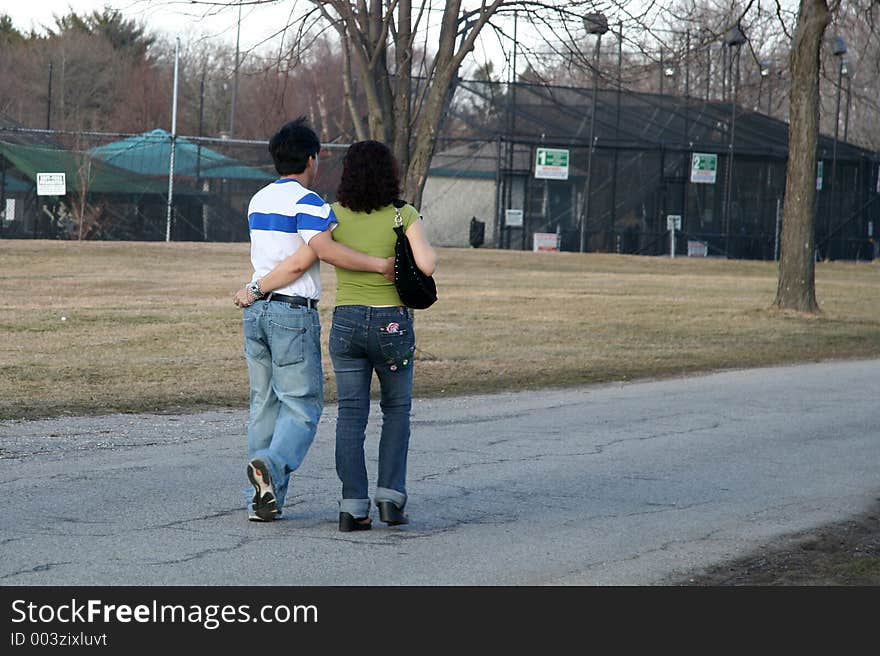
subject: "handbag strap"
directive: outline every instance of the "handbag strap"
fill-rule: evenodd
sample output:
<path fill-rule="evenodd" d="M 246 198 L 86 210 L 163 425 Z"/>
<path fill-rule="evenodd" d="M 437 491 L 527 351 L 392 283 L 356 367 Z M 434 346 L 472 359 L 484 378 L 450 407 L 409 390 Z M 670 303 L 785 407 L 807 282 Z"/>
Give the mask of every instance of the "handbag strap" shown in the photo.
<path fill-rule="evenodd" d="M 395 219 L 394 228 L 403 227 L 403 221 L 402 217 L 400 213 L 400 209 L 406 205 L 406 201 L 400 199 L 396 199 L 392 201 L 392 203 L 395 210 Z"/>

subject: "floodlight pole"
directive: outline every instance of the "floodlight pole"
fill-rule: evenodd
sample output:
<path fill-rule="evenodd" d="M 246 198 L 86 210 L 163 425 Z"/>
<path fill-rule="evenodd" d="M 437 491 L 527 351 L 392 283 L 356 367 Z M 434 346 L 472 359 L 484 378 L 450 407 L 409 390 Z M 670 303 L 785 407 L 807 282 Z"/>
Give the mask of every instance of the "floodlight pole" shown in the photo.
<path fill-rule="evenodd" d="M 236 39 L 235 58 L 232 97 L 231 102 L 230 119 L 229 132 L 231 138 L 235 133 L 235 117 L 237 96 L 238 92 L 239 73 L 240 43 L 241 11 L 242 9 L 241 0 L 239 0 L 238 7 L 238 15 Z"/>
<path fill-rule="evenodd" d="M 730 215 L 730 207 L 732 188 L 735 151 L 735 133 L 736 111 L 739 71 L 739 48 L 748 40 L 738 25 L 729 30 L 725 38 L 725 43 L 728 47 L 729 53 L 729 62 L 732 69 L 734 62 L 734 55 L 736 58 L 736 76 L 730 71 L 730 82 L 732 94 L 730 132 L 728 161 L 723 208 L 723 219 L 725 254 L 729 259 Z M 731 48 L 736 48 L 736 55 Z"/>
<path fill-rule="evenodd" d="M 51 116 L 52 94 L 53 68 L 53 63 L 50 61 L 48 72 L 47 106 L 46 123 L 46 129 L 51 130 Z"/>
<path fill-rule="evenodd" d="M 170 149 L 169 172 L 168 197 L 166 219 L 166 242 L 171 242 L 171 236 L 172 213 L 173 203 L 173 189 L 177 118 L 178 82 L 179 60 L 180 38 L 177 36 L 175 50 L 173 85 L 172 114 L 171 137 Z"/>
<path fill-rule="evenodd" d="M 619 20 L 618 27 L 618 50 L 617 73 L 616 107 L 615 116 L 615 141 L 612 170 L 611 193 L 611 206 L 609 216 L 608 232 L 609 236 L 609 252 L 614 252 L 619 250 L 616 246 L 613 237 L 614 227 L 616 224 L 616 208 L 617 186 L 618 169 L 620 142 L 621 101 L 622 83 L 622 30 L 623 22 Z"/>
<path fill-rule="evenodd" d="M 850 72 L 846 69 L 846 82 L 847 86 L 846 95 L 846 103 L 844 123 L 844 134 L 843 138 L 844 142 L 848 142 L 848 132 L 851 97 L 851 82 L 852 76 Z M 844 66 L 846 66 L 846 61 L 844 61 Z"/>
<path fill-rule="evenodd" d="M 584 22 L 588 33 L 595 34 L 597 38 L 595 51 L 593 75 L 592 108 L 589 138 L 588 155 L 585 184 L 584 203 L 584 210 L 581 218 L 579 246 L 579 252 L 585 252 L 586 242 L 586 223 L 589 217 L 591 181 L 591 172 L 594 146 L 598 81 L 598 72 L 601 37 L 608 29 L 607 19 L 603 13 L 585 15 Z"/>
<path fill-rule="evenodd" d="M 843 57 L 847 52 L 847 47 L 843 37 L 837 36 L 834 43 L 833 54 L 838 60 L 838 74 L 836 94 L 836 105 L 835 120 L 830 187 L 831 195 L 828 205 L 825 242 L 826 246 L 826 259 L 830 250 L 833 218 L 833 212 L 837 204 L 834 200 L 840 197 L 837 185 L 837 154 L 839 130 L 842 79 L 845 64 Z"/>
<path fill-rule="evenodd" d="M 767 78 L 768 94 L 769 99 L 770 80 L 771 64 L 766 61 L 760 61 L 760 79 L 758 97 L 758 101 L 755 110 L 760 111 L 761 102 L 763 91 L 764 82 Z M 768 116 L 770 113 L 770 103 L 768 98 L 767 111 Z"/>

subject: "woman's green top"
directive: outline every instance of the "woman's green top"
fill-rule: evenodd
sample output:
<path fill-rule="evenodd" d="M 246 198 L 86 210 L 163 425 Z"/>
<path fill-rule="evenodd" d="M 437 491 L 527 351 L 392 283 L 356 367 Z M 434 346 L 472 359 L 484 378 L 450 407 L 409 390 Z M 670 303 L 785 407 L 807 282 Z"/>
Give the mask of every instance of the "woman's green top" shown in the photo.
<path fill-rule="evenodd" d="M 372 256 L 385 258 L 394 256 L 397 236 L 393 229 L 395 222 L 395 210 L 393 205 L 369 212 L 355 212 L 342 206 L 338 202 L 331 205 L 339 224 L 331 232 L 334 240 L 350 248 Z M 336 305 L 396 306 L 402 304 L 393 282 L 378 273 L 358 271 L 336 268 L 337 282 Z M 408 204 L 399 209 L 405 230 L 414 222 L 419 220 L 419 212 L 412 206 Z"/>

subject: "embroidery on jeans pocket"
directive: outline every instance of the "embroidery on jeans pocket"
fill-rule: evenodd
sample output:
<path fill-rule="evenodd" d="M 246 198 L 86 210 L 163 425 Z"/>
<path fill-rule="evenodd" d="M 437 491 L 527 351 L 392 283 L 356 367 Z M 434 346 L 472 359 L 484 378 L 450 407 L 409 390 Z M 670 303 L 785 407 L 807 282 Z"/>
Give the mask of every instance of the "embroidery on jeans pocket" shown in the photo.
<path fill-rule="evenodd" d="M 407 328 L 401 328 L 399 322 L 390 322 L 383 326 L 379 326 L 380 340 L 380 347 L 390 371 L 397 371 L 411 366 L 413 357 L 414 345 L 406 346 L 409 341 Z"/>
<path fill-rule="evenodd" d="M 408 348 L 408 352 L 395 358 L 386 358 L 386 362 L 389 366 L 390 371 L 397 371 L 409 367 L 412 363 L 413 358 L 414 346 Z"/>
<path fill-rule="evenodd" d="M 395 322 L 391 322 L 384 326 L 380 326 L 379 329 L 380 333 L 390 335 L 404 335 L 408 332 L 405 328 L 401 328 L 399 323 Z"/>

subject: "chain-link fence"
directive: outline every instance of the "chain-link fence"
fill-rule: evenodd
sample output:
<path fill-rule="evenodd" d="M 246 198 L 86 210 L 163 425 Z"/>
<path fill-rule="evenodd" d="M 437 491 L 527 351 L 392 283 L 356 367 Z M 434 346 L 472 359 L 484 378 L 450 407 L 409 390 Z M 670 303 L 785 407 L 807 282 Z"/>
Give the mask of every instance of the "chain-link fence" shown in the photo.
<path fill-rule="evenodd" d="M 4 210 L 0 228 L 1 238 L 209 241 L 244 241 L 248 239 L 247 206 L 253 193 L 277 177 L 265 142 L 185 136 L 173 137 L 162 129 L 140 134 L 79 133 L 0 127 L 0 210 Z M 314 189 L 330 200 L 336 192 L 344 146 L 329 145 L 322 151 L 320 173 Z M 63 189 L 57 187 L 61 179 L 57 174 L 63 174 Z M 41 184 L 54 181 L 55 187 Z"/>
<path fill-rule="evenodd" d="M 469 138 L 439 143 L 430 176 L 442 179 L 447 190 L 469 188 L 468 207 L 478 206 L 476 180 L 486 178 L 499 183 L 478 193 L 495 194 L 478 220 L 486 222 L 490 242 L 503 248 L 532 249 L 536 235 L 556 234 L 561 250 L 649 254 L 670 252 L 669 222 L 678 219 L 676 250 L 680 253 L 694 252 L 737 258 L 772 259 L 777 256 L 788 153 L 788 124 L 733 102 L 613 89 L 590 89 L 520 83 L 513 85 L 467 81 L 462 82 L 451 114 L 468 128 Z M 821 134 L 818 146 L 816 241 L 818 258 L 859 260 L 876 258 L 875 226 L 880 225 L 880 155 Z M 459 215 L 453 231 L 460 245 L 467 231 L 461 215 L 462 194 L 451 193 L 447 202 L 433 198 L 435 186 L 426 188 L 426 199 L 440 216 Z"/>
<path fill-rule="evenodd" d="M 777 254 L 788 150 L 788 124 L 733 102 L 609 88 L 591 89 L 534 84 L 461 81 L 435 150 L 420 207 L 431 242 L 439 246 L 474 246 L 474 223 L 482 227 L 480 244 L 531 250 L 537 235 L 555 235 L 562 250 L 650 254 L 669 252 L 669 218 L 680 217 L 676 249 L 739 258 L 773 259 Z M 138 134 L 51 131 L 0 126 L 0 238 L 208 241 L 245 241 L 248 237 L 246 207 L 253 193 L 276 177 L 265 142 L 171 135 L 161 130 Z M 876 230 L 880 225 L 880 155 L 822 135 L 819 140 L 816 228 L 817 257 L 835 259 L 870 259 L 877 256 Z M 315 189 L 328 201 L 334 201 L 345 145 L 325 145 Z M 42 174 L 64 174 L 64 191 L 40 189 Z M 564 153 L 565 162 L 537 164 L 551 153 Z"/>

